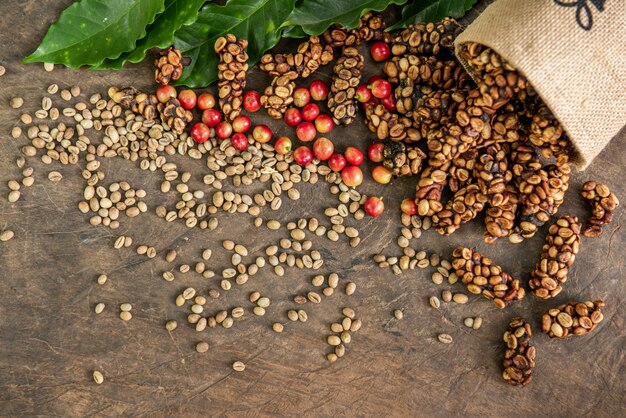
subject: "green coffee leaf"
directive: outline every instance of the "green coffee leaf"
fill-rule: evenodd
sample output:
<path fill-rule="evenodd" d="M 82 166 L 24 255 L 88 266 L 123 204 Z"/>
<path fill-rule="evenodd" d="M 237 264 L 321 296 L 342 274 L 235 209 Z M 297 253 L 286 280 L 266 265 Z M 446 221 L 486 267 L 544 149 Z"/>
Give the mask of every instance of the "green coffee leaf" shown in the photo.
<path fill-rule="evenodd" d="M 401 20 L 388 29 L 394 30 L 403 28 L 411 24 L 421 22 L 436 22 L 441 20 L 445 17 L 449 17 L 458 18 L 463 16 L 476 2 L 476 0 L 415 0 L 415 1 L 403 7 Z"/>
<path fill-rule="evenodd" d="M 106 59 L 116 59 L 121 53 L 134 50 L 137 40 L 146 35 L 146 26 L 153 22 L 157 14 L 162 12 L 164 7 L 164 0 L 81 0 L 76 2 L 63 11 L 57 21 L 51 26 L 37 50 L 23 60 L 24 63 L 43 62 L 63 64 L 73 69 L 85 65 L 99 65 Z"/>
<path fill-rule="evenodd" d="M 183 74 L 176 84 L 192 87 L 204 87 L 217 79 L 217 70 L 218 56 L 214 51 L 214 43 L 218 37 L 231 33 L 239 38 L 248 40 L 247 51 L 250 65 L 256 64 L 266 50 L 274 46 L 280 38 L 282 32 L 279 28 L 293 9 L 296 0 L 229 0 L 223 7 L 210 3 L 202 8 L 195 23 L 183 27 L 176 32 L 174 43 L 176 47 L 180 49 L 183 55 L 191 57 L 191 64 L 184 69 Z"/>
<path fill-rule="evenodd" d="M 308 36 L 300 26 L 289 26 L 284 28 L 283 32 L 283 36 L 287 38 L 304 38 Z"/>
<path fill-rule="evenodd" d="M 148 49 L 156 47 L 159 48 L 166 48 L 173 44 L 174 37 L 174 33 L 183 26 L 191 24 L 197 19 L 199 9 L 206 0 L 165 0 L 165 7 L 163 12 L 157 16 L 153 23 L 146 28 L 147 35 L 137 41 L 136 48 L 129 52 L 124 52 L 116 59 L 108 59 L 94 69 L 121 69 L 125 62 L 137 63 L 143 60 Z"/>
<path fill-rule="evenodd" d="M 282 26 L 287 27 L 293 26 L 302 28 L 302 30 L 290 28 L 286 33 L 287 36 L 295 37 L 299 37 L 303 32 L 309 35 L 319 35 L 332 25 L 337 23 L 347 28 L 355 28 L 359 23 L 360 17 L 369 11 L 381 11 L 387 8 L 391 4 L 403 5 L 408 0 L 304 0 L 291 14 Z"/>

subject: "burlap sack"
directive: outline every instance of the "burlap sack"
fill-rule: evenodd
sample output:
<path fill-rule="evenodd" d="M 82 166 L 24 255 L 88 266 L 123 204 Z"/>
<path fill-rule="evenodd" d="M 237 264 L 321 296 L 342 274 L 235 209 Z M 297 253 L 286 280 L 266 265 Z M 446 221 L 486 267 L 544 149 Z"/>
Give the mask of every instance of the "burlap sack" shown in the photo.
<path fill-rule="evenodd" d="M 525 75 L 563 126 L 577 151 L 573 162 L 581 169 L 585 169 L 626 123 L 626 0 L 495 0 L 455 41 L 457 57 L 462 43 L 477 42 L 493 49 Z M 464 61 L 459 57 L 472 76 L 476 77 Z"/>

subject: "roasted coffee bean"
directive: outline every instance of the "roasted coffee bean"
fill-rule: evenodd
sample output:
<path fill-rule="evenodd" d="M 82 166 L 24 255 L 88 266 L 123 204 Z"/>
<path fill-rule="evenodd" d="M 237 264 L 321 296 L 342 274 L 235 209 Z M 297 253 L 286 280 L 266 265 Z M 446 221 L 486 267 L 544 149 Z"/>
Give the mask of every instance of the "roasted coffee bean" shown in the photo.
<path fill-rule="evenodd" d="M 481 295 L 486 298 L 494 301 L 495 305 L 500 309 L 504 308 L 514 301 L 521 300 L 525 296 L 525 292 L 518 279 L 514 279 L 499 266 L 494 264 L 491 259 L 470 248 L 458 247 L 453 252 L 452 266 L 455 270 L 455 274 L 461 278 L 462 283 L 466 285 L 468 290 L 472 293 Z M 454 298 L 456 302 L 456 294 Z"/>
<path fill-rule="evenodd" d="M 542 332 L 546 333 L 552 338 L 563 339 L 568 338 L 574 335 L 581 336 L 593 331 L 603 319 L 603 313 L 604 303 L 601 299 L 593 302 L 589 301 L 582 302 L 572 301 L 549 310 L 542 316 Z"/>
<path fill-rule="evenodd" d="M 576 217 L 572 217 L 567 215 L 562 215 L 549 229 L 542 250 L 540 260 L 531 273 L 531 277 L 529 284 L 533 294 L 542 299 L 547 299 L 557 296 L 562 290 L 562 284 L 567 281 L 570 266 L 574 263 L 576 255 L 579 251 L 581 226 Z"/>
<path fill-rule="evenodd" d="M 502 376 L 506 382 L 512 385 L 526 385 L 531 382 L 532 374 L 532 370 L 535 365 L 535 358 L 536 354 L 535 349 L 531 342 L 532 333 L 530 325 L 523 318 L 517 317 L 511 320 L 507 330 L 503 335 L 503 339 L 506 344 L 507 348 L 504 355 L 504 359 L 503 363 L 504 369 Z"/>
<path fill-rule="evenodd" d="M 583 231 L 583 235 L 590 237 L 600 236 L 603 232 L 602 227 L 610 223 L 613 218 L 613 213 L 619 205 L 619 201 L 615 194 L 605 185 L 594 181 L 588 181 L 583 186 L 581 194 L 588 202 L 592 209 L 592 213 L 588 220 L 588 224 Z"/>

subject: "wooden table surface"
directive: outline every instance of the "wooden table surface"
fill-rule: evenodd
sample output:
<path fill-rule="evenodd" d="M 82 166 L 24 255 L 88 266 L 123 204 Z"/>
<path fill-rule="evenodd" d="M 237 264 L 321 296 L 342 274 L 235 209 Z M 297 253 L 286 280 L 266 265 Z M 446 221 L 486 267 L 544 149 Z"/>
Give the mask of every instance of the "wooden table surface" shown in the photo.
<path fill-rule="evenodd" d="M 395 243 L 400 227 L 397 206 L 414 188 L 415 179 L 397 180 L 385 187 L 368 180 L 359 190 L 384 197 L 388 208 L 382 217 L 358 222 L 363 242 L 354 250 L 342 239 L 337 243 L 315 238 L 314 245 L 326 259 L 320 273 L 339 272 L 342 283 L 353 280 L 359 287 L 351 298 L 340 292 L 317 306 L 308 306 L 309 322 L 289 324 L 281 335 L 270 330 L 274 321 L 286 322 L 285 311 L 293 307 L 292 296 L 310 287 L 311 272 L 290 268 L 282 279 L 263 269 L 251 282 L 210 303 L 213 310 L 244 306 L 247 314 L 231 329 L 217 329 L 198 333 L 185 323 L 186 311 L 174 305 L 174 298 L 184 287 L 193 286 L 204 291 L 218 283 L 189 273 L 170 283 L 159 278 L 168 266 L 163 258 L 166 249 L 179 248 L 177 263 L 198 261 L 201 248 L 214 249 L 209 267 L 219 272 L 228 265 L 228 254 L 219 244 L 229 237 L 248 246 L 252 254 L 261 254 L 266 246 L 286 236 L 286 231 L 256 230 L 249 215 L 219 215 L 220 227 L 213 232 L 162 221 L 153 210 L 166 197 L 159 192 L 160 177 L 138 169 L 137 164 L 117 159 L 102 161 L 108 181 L 126 180 L 148 192 L 149 213 L 123 221 L 119 231 L 91 226 L 76 207 L 84 188 L 77 166 L 47 166 L 33 160 L 36 181 L 15 204 L 7 203 L 7 180 L 21 178 L 15 160 L 26 137 L 15 140 L 8 135 L 22 111 L 35 111 L 48 84 L 80 85 L 85 94 L 104 93 L 110 85 L 151 86 L 151 65 L 137 65 L 120 72 L 91 72 L 59 69 L 47 74 L 40 65 L 19 65 L 20 59 L 35 48 L 51 22 L 71 1 L 4 0 L 0 5 L 0 63 L 8 69 L 0 84 L 0 228 L 14 229 L 16 238 L 0 245 L 0 416 L 404 416 L 616 417 L 626 415 L 624 341 L 625 304 L 623 207 L 601 237 L 585 240 L 564 291 L 554 300 L 543 302 L 531 296 L 502 312 L 485 300 L 472 297 L 467 305 L 446 305 L 437 311 L 428 306 L 428 297 L 450 287 L 430 282 L 430 269 L 413 271 L 397 276 L 371 262 L 372 253 L 402 254 Z M 481 242 L 483 223 L 478 219 L 447 239 L 430 230 L 411 242 L 413 248 L 448 254 L 455 244 L 477 246 L 515 276 L 526 279 L 539 254 L 545 232 L 519 246 L 502 241 L 490 246 Z M 571 299 L 590 300 L 606 300 L 605 320 L 592 336 L 555 342 L 539 332 L 540 315 L 549 308 Z M 532 384 L 523 388 L 511 387 L 501 380 L 502 334 L 510 317 L 523 314 L 534 326 L 537 361 Z M 565 203 L 559 212 L 586 218 L 588 211 L 579 194 L 581 184 L 590 178 L 606 183 L 625 201 L 626 135 L 620 135 L 585 172 L 574 171 Z M 262 218 L 276 217 L 284 221 L 321 215 L 324 208 L 337 203 L 324 182 L 301 187 L 302 200 L 285 203 L 278 213 L 263 211 Z M 353 306 L 364 325 L 349 345 L 345 357 L 332 364 L 326 361 L 328 325 L 341 317 L 342 306 Z M 334 130 L 330 136 L 338 143 L 365 146 L 371 137 L 360 117 L 352 127 Z M 114 250 L 111 243 L 117 234 L 131 235 L 136 242 L 155 246 L 159 254 L 151 261 L 131 250 Z M 266 317 L 252 317 L 246 295 L 256 289 L 273 299 Z M 134 318 L 127 323 L 118 319 L 118 305 L 132 302 Z M 481 329 L 473 332 L 462 325 L 465 317 L 479 315 L 485 320 Z M 203 164 L 180 160 L 200 180 L 206 171 Z M 250 85 L 260 88 L 269 80 L 256 70 L 249 75 Z M 26 103 L 19 112 L 7 106 L 11 96 L 23 96 Z M 193 347 L 200 339 L 210 342 L 210 352 L 198 355 Z M 56 168 L 65 176 L 60 183 L 48 182 L 47 173 Z M 172 318 L 179 321 L 179 328 L 169 334 L 162 324 Z M 97 386 L 90 375 L 97 369 L 105 374 L 105 383 Z M 243 373 L 233 372 L 230 364 L 239 359 L 248 365 Z M 440 344 L 435 337 L 444 332 L 453 336 L 454 344 Z M 105 301 L 107 309 L 99 316 L 92 313 L 96 302 Z M 96 284 L 96 277 L 105 271 L 110 279 L 103 287 Z M 399 321 L 392 317 L 393 309 L 403 309 L 405 318 Z M 273 124 L 279 132 L 289 133 L 285 126 Z M 381 70 L 369 65 L 366 76 Z M 328 69 L 319 76 L 328 81 Z"/>

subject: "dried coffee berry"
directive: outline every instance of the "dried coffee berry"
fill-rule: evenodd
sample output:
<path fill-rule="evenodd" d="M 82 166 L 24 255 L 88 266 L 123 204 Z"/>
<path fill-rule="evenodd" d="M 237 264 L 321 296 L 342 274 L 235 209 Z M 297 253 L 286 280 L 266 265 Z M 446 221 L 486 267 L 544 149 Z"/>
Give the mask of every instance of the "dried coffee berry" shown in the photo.
<path fill-rule="evenodd" d="M 337 61 L 333 69 L 333 81 L 331 85 L 328 101 L 328 106 L 334 121 L 338 125 L 348 125 L 354 120 L 358 107 L 358 102 L 355 97 L 356 93 L 356 89 L 360 83 L 361 77 L 361 73 L 364 67 L 364 61 L 363 57 L 357 49 L 353 47 L 347 47 L 343 49 L 342 55 Z"/>
<path fill-rule="evenodd" d="M 492 259 L 484 256 L 473 249 L 464 247 L 457 247 L 452 254 L 452 266 L 462 283 L 466 285 L 469 291 L 474 294 L 481 295 L 486 298 L 493 301 L 498 308 L 502 309 L 510 305 L 513 301 L 517 301 L 523 299 L 526 291 L 522 288 L 518 279 L 514 279 L 499 266 L 494 264 Z"/>
<path fill-rule="evenodd" d="M 594 181 L 588 181 L 583 186 L 581 194 L 588 201 L 592 208 L 592 214 L 588 220 L 588 224 L 583 231 L 583 235 L 589 237 L 593 237 L 601 235 L 603 231 L 602 226 L 611 223 L 614 211 L 619 205 L 619 201 L 615 194 L 605 185 Z"/>
<path fill-rule="evenodd" d="M 449 18 L 444 18 L 441 22 L 433 23 L 419 23 L 411 25 L 402 31 L 393 39 L 391 48 L 393 55 L 401 56 L 406 54 L 423 55 L 436 55 L 443 51 L 451 51 L 454 46 L 454 40 L 462 30 L 461 25 L 453 19 Z"/>
<path fill-rule="evenodd" d="M 320 67 L 330 63 L 333 59 L 333 49 L 331 46 L 322 44 L 319 37 L 312 36 L 306 41 L 301 43 L 298 47 L 296 53 L 280 54 L 265 54 L 261 59 L 259 65 L 260 69 L 275 77 L 285 75 L 292 81 L 300 77 L 306 78 L 316 71 Z"/>
<path fill-rule="evenodd" d="M 230 122 L 240 114 L 242 109 L 242 97 L 246 84 L 246 73 L 248 69 L 248 55 L 245 50 L 248 43 L 245 39 L 237 40 L 234 34 L 229 34 L 224 37 L 219 37 L 215 42 L 214 48 L 215 52 L 219 54 L 220 61 L 218 64 L 218 94 L 220 107 L 225 117 L 225 120 Z"/>
<path fill-rule="evenodd" d="M 181 52 L 174 47 L 173 47 L 159 51 L 159 56 L 154 61 L 154 66 L 156 67 L 155 74 L 155 81 L 160 84 L 166 85 L 173 81 L 177 80 L 181 77 L 184 66 L 189 65 L 191 61 L 191 57 L 182 57 Z"/>
<path fill-rule="evenodd" d="M 530 86 L 527 80 L 516 69 L 503 59 L 492 49 L 476 43 L 465 43 L 461 49 L 460 54 L 467 62 L 472 72 L 476 73 L 481 81 L 478 84 L 479 90 L 483 97 L 485 104 L 495 109 L 499 109 L 518 96 L 524 91 L 528 90 Z"/>
<path fill-rule="evenodd" d="M 432 215 L 432 219 L 435 226 L 436 231 L 442 235 L 449 235 L 456 231 L 463 224 L 468 222 L 473 219 L 483 210 L 488 199 L 481 191 L 478 185 L 474 184 L 471 184 L 458 190 L 450 200 L 445 205 L 442 210 Z"/>
<path fill-rule="evenodd" d="M 132 105 L 135 104 L 135 100 L 136 96 L 141 93 L 134 87 L 128 87 L 120 89 L 116 87 L 110 87 L 108 90 L 108 94 L 111 99 L 116 103 L 120 104 L 126 108 L 131 108 Z"/>
<path fill-rule="evenodd" d="M 552 338 L 565 339 L 575 335 L 580 336 L 584 335 L 596 329 L 598 324 L 603 320 L 603 315 L 602 310 L 605 304 L 601 299 L 593 302 L 589 301 L 582 302 L 572 301 L 549 310 L 542 316 L 542 332 L 549 335 Z"/>
<path fill-rule="evenodd" d="M 408 146 L 401 142 L 393 141 L 388 141 L 384 143 L 383 154 L 383 165 L 392 172 L 393 175 L 397 176 L 416 175 L 420 173 L 422 166 L 422 162 L 427 156 L 416 146 Z"/>
<path fill-rule="evenodd" d="M 512 385 L 526 385 L 531 382 L 532 376 L 532 370 L 535 366 L 536 348 L 531 344 L 532 333 L 530 325 L 523 318 L 517 317 L 511 320 L 506 331 L 502 337 L 507 346 L 504 357 L 503 366 L 504 366 L 503 377 L 506 382 Z"/>
<path fill-rule="evenodd" d="M 177 136 L 183 133 L 188 123 L 194 119 L 191 111 L 184 109 L 176 98 L 172 97 L 165 103 L 160 102 L 155 95 L 150 95 L 141 92 L 134 88 L 129 88 L 119 89 L 111 87 L 108 93 L 113 101 L 122 105 L 137 114 L 141 114 L 147 121 L 151 121 L 155 119 L 159 116 L 164 125 L 168 127 Z"/>
<path fill-rule="evenodd" d="M 295 83 L 290 79 L 288 75 L 282 75 L 273 79 L 271 85 L 266 88 L 262 97 L 261 98 L 261 105 L 266 108 L 269 116 L 275 119 L 281 119 L 289 107 L 293 102 L 293 93 L 296 87 Z"/>
<path fill-rule="evenodd" d="M 570 266 L 574 263 L 576 255 L 579 250 L 581 225 L 576 217 L 563 215 L 550 227 L 544 243 L 540 259 L 531 273 L 531 277 L 529 284 L 533 294 L 542 299 L 547 299 L 557 296 L 562 290 L 562 284 L 567 281 Z"/>

